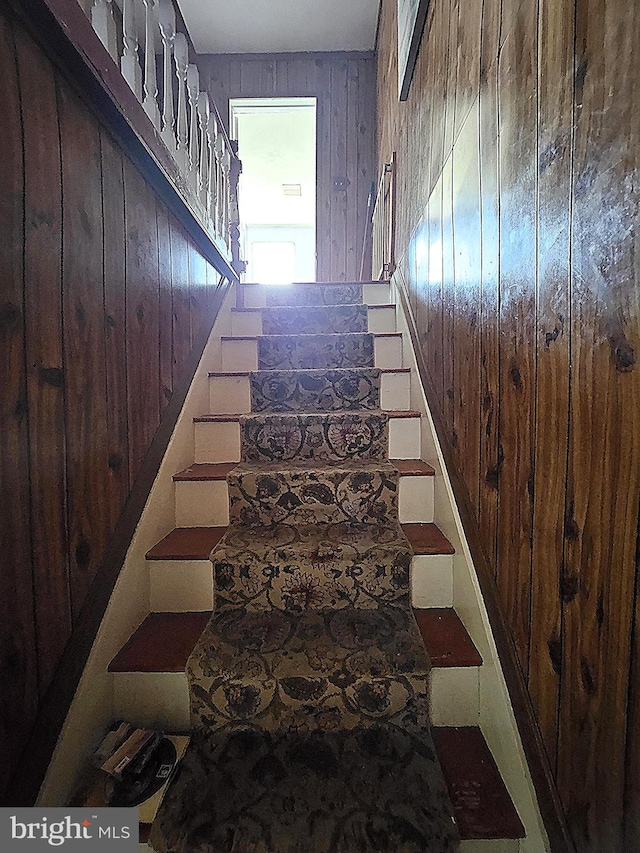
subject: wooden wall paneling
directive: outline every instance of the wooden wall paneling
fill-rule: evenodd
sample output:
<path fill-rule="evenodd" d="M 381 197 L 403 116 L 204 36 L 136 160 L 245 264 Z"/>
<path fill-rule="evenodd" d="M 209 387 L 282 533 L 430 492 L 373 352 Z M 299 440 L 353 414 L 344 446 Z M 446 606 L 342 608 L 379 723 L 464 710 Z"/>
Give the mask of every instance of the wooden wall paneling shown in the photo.
<path fill-rule="evenodd" d="M 454 430 L 457 440 L 458 466 L 464 478 L 476 515 L 478 511 L 480 448 L 479 424 L 480 420 L 480 331 L 479 326 L 480 302 L 481 246 L 479 147 L 479 110 L 477 99 L 460 132 L 453 154 L 453 187 L 455 307 L 454 342 Z"/>
<path fill-rule="evenodd" d="M 3 771 L 0 783 L 0 802 L 4 797 L 9 780 L 35 716 L 38 698 L 38 677 L 35 632 L 30 530 L 27 398 L 24 341 L 25 326 L 23 296 L 24 277 L 23 256 L 24 181 L 19 88 L 12 26 L 0 10 L 0 97 L 5 125 L 0 163 L 0 234 L 0 357 L 3 370 L 2 392 L 0 396 L 0 429 L 3 439 L 0 452 L 0 546 L 2 550 L 3 568 L 0 574 L 0 684 L 0 747 L 3 757 Z"/>
<path fill-rule="evenodd" d="M 445 92 L 444 97 L 445 104 L 443 154 L 445 163 L 453 147 L 454 138 L 457 91 L 458 47 L 458 33 L 460 0 L 450 0 L 449 7 L 449 13 L 445 21 L 446 30 L 445 35 L 447 49 L 442 70 L 444 77 Z"/>
<path fill-rule="evenodd" d="M 550 762 L 554 768 L 556 762 L 559 686 L 561 658 L 561 608 L 560 601 L 564 545 L 564 511 L 566 480 L 570 360 L 570 308 L 569 285 L 571 185 L 573 104 L 574 18 L 575 0 L 541 0 L 539 10 L 539 32 L 544 35 L 539 44 L 538 77 L 539 154 L 538 159 L 538 325 L 536 345 L 537 371 L 536 397 L 534 511 L 532 535 L 531 638 L 529 661 L 529 689 L 537 710 L 539 723 Z"/>
<path fill-rule="evenodd" d="M 129 419 L 127 385 L 126 334 L 126 317 L 125 310 L 126 298 L 124 181 L 122 153 L 105 131 L 101 130 L 102 183 L 103 208 L 105 344 L 109 484 L 110 530 L 114 529 L 129 493 L 129 440 L 128 429 Z"/>
<path fill-rule="evenodd" d="M 34 579 L 39 688 L 41 696 L 47 690 L 71 632 L 71 613 L 66 508 L 64 381 L 62 346 L 62 298 L 61 294 L 62 254 L 61 160 L 55 83 L 48 64 L 35 44 L 22 30 L 17 29 L 16 39 L 24 140 L 25 196 L 25 238 L 24 251 L 26 360 L 29 421 L 30 489 L 31 517 L 37 521 L 32 527 L 32 567 Z"/>
<path fill-rule="evenodd" d="M 442 206 L 443 179 L 440 175 L 430 196 L 428 204 L 428 218 L 429 222 L 428 233 L 429 242 L 428 251 L 428 283 L 429 317 L 428 339 L 425 343 L 427 354 L 427 364 L 439 399 L 443 400 L 443 296 L 442 292 L 443 280 Z"/>
<path fill-rule="evenodd" d="M 353 60 L 346 60 L 346 85 L 345 174 L 347 185 L 345 196 L 345 274 L 346 280 L 358 280 L 364 232 L 359 228 L 364 221 L 366 206 L 366 196 L 363 209 L 360 189 L 358 160 L 359 152 L 359 136 L 358 105 L 360 82 L 360 63 Z M 347 228 L 347 223 L 353 223 L 356 227 Z M 366 73 L 363 67 L 362 74 Z"/>
<path fill-rule="evenodd" d="M 528 662 L 530 619 L 531 553 L 533 493 L 533 429 L 535 414 L 535 353 L 530 341 L 535 340 L 536 198 L 537 151 L 536 78 L 537 9 L 535 0 L 506 0 L 503 6 L 504 18 L 515 21 L 503 46 L 499 66 L 500 156 L 501 206 L 500 211 L 501 244 L 500 373 L 501 398 L 499 424 L 499 439 L 502 458 L 499 487 L 497 577 L 498 587 L 525 674 Z"/>
<path fill-rule="evenodd" d="M 446 59 L 448 55 L 449 0 L 443 0 L 443 2 L 432 4 L 434 15 L 430 40 L 432 47 L 432 60 L 428 63 L 433 69 L 431 78 L 433 95 L 432 96 L 433 103 L 430 140 L 430 169 L 431 183 L 434 187 L 442 172 L 444 164 L 444 152 L 446 109 Z"/>
<path fill-rule="evenodd" d="M 357 185 L 357 200 L 353 221 L 358 223 L 357 232 L 355 278 L 359 276 L 359 271 L 361 252 L 367 226 L 366 215 L 368 198 L 372 185 L 377 186 L 375 165 L 376 161 L 376 102 L 375 63 L 373 59 L 368 61 L 356 63 L 358 76 L 358 89 L 353 98 L 355 105 L 355 121 L 352 131 L 353 145 L 356 149 Z M 371 240 L 366 249 L 364 278 L 371 277 Z M 349 151 L 353 147 L 350 142 Z"/>
<path fill-rule="evenodd" d="M 62 158 L 63 234 L 63 310 L 68 524 L 71 555 L 71 600 L 74 621 L 81 609 L 105 550 L 109 527 L 109 456 L 108 452 L 103 268 L 102 182 L 99 131 L 94 119 L 72 91 L 60 80 L 58 87 L 58 104 Z"/>
<path fill-rule="evenodd" d="M 159 305 L 159 373 L 160 387 L 159 392 L 160 416 L 171 399 L 173 391 L 173 303 L 171 245 L 169 218 L 169 213 L 165 206 L 159 203 L 157 207 L 158 253 Z"/>
<path fill-rule="evenodd" d="M 480 384 L 481 413 L 480 425 L 479 530 L 485 552 L 495 573 L 496 553 L 498 488 L 500 463 L 498 437 L 499 402 L 500 398 L 499 353 L 499 271 L 500 259 L 498 141 L 498 90 L 497 59 L 499 28 L 499 15 L 490 13 L 497 8 L 497 3 L 485 2 L 483 9 L 483 31 L 481 57 L 481 76 L 479 100 L 479 132 L 482 250 L 481 273 L 480 362 L 481 367 Z"/>
<path fill-rule="evenodd" d="M 481 43 L 483 0 L 470 0 L 459 5 L 457 74 L 456 99 L 454 131 L 454 138 L 457 138 L 478 95 L 479 88 Z"/>
<path fill-rule="evenodd" d="M 191 324 L 190 339 L 192 347 L 208 320 L 208 291 L 206 269 L 206 261 L 193 245 L 189 245 L 189 254 L 190 310 Z"/>
<path fill-rule="evenodd" d="M 190 349 L 191 320 L 189 270 L 188 246 L 183 233 L 175 219 L 170 217 L 170 243 L 172 278 L 173 350 L 173 387 L 175 388 L 181 379 Z"/>
<path fill-rule="evenodd" d="M 330 76 L 330 105 L 331 127 L 330 172 L 330 210 L 331 280 L 345 280 L 347 276 L 347 196 L 349 192 L 347 182 L 347 61 L 343 60 L 336 63 L 331 63 Z"/>
<path fill-rule="evenodd" d="M 129 161 L 125 158 L 124 170 L 126 232 L 126 269 L 127 291 L 126 309 L 127 353 L 127 384 L 129 407 L 129 461 L 130 481 L 134 482 L 139 472 L 145 455 L 158 426 L 160 414 L 159 308 L 158 255 L 156 209 L 156 198 Z"/>
<path fill-rule="evenodd" d="M 443 386 L 442 411 L 449 441 L 457 449 L 457 443 L 454 431 L 454 365 L 455 353 L 454 348 L 455 294 L 453 214 L 453 159 L 449 156 L 444 166 L 442 176 L 442 300 L 443 348 L 442 352 L 443 366 Z"/>
<path fill-rule="evenodd" d="M 638 120 L 636 43 L 640 22 L 638 9 L 619 2 L 605 8 L 592 0 L 578 0 L 576 7 L 576 90 L 572 241 L 571 389 L 565 563 L 563 582 L 564 613 L 558 773 L 560 789 L 578 850 L 621 850 L 622 846 L 625 750 L 631 629 L 636 577 L 637 512 L 640 489 L 640 387 L 637 363 L 640 341 L 637 271 L 639 194 L 633 176 L 638 174 Z"/>

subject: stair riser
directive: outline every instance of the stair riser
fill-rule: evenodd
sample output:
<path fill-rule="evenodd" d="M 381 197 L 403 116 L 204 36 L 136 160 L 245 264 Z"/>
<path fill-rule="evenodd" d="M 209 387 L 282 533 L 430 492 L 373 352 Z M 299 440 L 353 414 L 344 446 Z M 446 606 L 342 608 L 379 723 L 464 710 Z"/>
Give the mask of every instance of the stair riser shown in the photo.
<path fill-rule="evenodd" d="M 194 424 L 195 446 L 195 463 L 238 462 L 241 454 L 239 421 L 227 422 L 198 422 Z M 388 459 L 421 459 L 421 435 L 419 418 L 389 418 L 389 434 Z"/>
<path fill-rule="evenodd" d="M 386 460 L 388 448 L 388 422 L 385 417 L 375 413 L 346 412 L 333 415 L 308 415 L 303 418 L 275 415 L 264 415 L 241 420 L 241 460 L 256 463 L 264 462 L 316 460 L 324 462 L 351 460 Z"/>
<path fill-rule="evenodd" d="M 329 369 L 353 366 L 374 366 L 386 370 L 395 370 L 403 367 L 402 338 L 400 334 L 389 336 L 375 335 L 373 343 L 373 360 L 368 357 L 351 358 L 333 357 L 327 358 L 321 364 L 315 356 L 312 360 L 297 359 L 296 361 L 260 363 L 258 339 L 248 338 L 224 338 L 221 343 L 221 372 L 248 372 L 279 367 L 284 369 L 325 368 Z"/>
<path fill-rule="evenodd" d="M 411 375 L 407 372 L 383 372 L 380 376 L 380 388 L 378 396 L 374 391 L 367 393 L 370 385 L 363 382 L 360 397 L 347 397 L 342 404 L 339 396 L 329 390 L 326 395 L 321 392 L 307 393 L 299 393 L 292 385 L 292 390 L 283 402 L 282 397 L 276 399 L 270 404 L 272 397 L 256 393 L 252 402 L 251 391 L 251 381 L 249 375 L 237 376 L 213 376 L 209 378 L 210 401 L 210 412 L 214 414 L 233 414 L 254 411 L 321 411 L 347 409 L 361 409 L 364 402 L 368 408 L 380 408 L 390 411 L 406 411 L 410 410 L 411 388 Z M 331 389 L 331 383 L 327 383 L 327 388 Z M 332 405 L 326 405 L 329 399 Z M 261 383 L 257 383 L 258 389 Z"/>
<path fill-rule="evenodd" d="M 177 526 L 226 526 L 230 521 L 228 484 L 224 479 L 219 481 L 180 481 L 175 484 L 176 522 Z M 432 477 L 401 477 L 398 492 L 394 504 L 397 508 L 400 523 L 419 522 L 424 523 L 433 521 L 434 507 L 434 486 Z M 326 512 L 330 516 L 321 520 L 329 522 L 346 520 L 342 512 L 332 518 L 333 509 L 327 507 Z M 286 516 L 287 523 L 294 523 Z M 321 504 L 317 510 L 323 512 Z"/>
<path fill-rule="evenodd" d="M 150 611 L 155 612 L 199 612 L 213 609 L 213 570 L 210 560 L 184 561 L 173 560 L 169 561 L 149 561 L 150 587 Z M 410 573 L 411 583 L 411 604 L 417 608 L 453 606 L 453 576 L 452 555 L 417 555 L 412 557 Z"/>
<path fill-rule="evenodd" d="M 116 717 L 135 720 L 138 725 L 151 726 L 178 732 L 190 729 L 189 693 L 187 673 L 145 672 L 112 673 L 114 692 L 114 713 Z M 418 690 L 428 691 L 430 720 L 432 725 L 457 726 L 478 724 L 478 669 L 470 667 L 463 678 L 459 670 L 452 668 L 433 669 L 429 678 L 430 684 L 426 689 L 423 680 L 416 677 L 414 686 Z M 216 719 L 213 714 L 207 719 L 209 723 L 224 724 L 228 720 L 221 714 Z M 356 725 L 362 720 L 354 714 L 352 719 L 344 719 L 345 727 Z M 302 701 L 296 711 L 302 711 Z"/>
<path fill-rule="evenodd" d="M 150 597 L 150 610 L 155 613 L 164 612 L 200 612 L 213 610 L 213 578 L 211 561 L 207 560 L 191 560 L 149 561 Z"/>
<path fill-rule="evenodd" d="M 233 309 L 231 319 L 231 334 L 241 336 L 254 336 L 275 333 L 277 327 L 271 322 L 264 322 L 261 309 L 240 311 Z M 396 324 L 396 312 L 394 307 L 381 306 L 375 307 L 364 306 L 366 310 L 365 320 L 361 328 L 354 328 L 350 331 L 368 331 L 374 333 L 395 333 L 397 329 Z M 343 331 L 338 322 L 329 320 L 323 329 L 316 329 L 320 331 L 333 332 Z M 304 327 L 298 327 L 298 331 L 304 331 Z"/>
<path fill-rule="evenodd" d="M 391 295 L 391 289 L 389 283 L 363 283 L 361 301 L 367 305 L 383 305 L 392 302 Z M 244 296 L 244 305 L 248 308 L 258 308 L 265 307 L 270 286 L 261 285 L 251 285 L 242 287 L 242 292 Z M 324 297 L 314 304 L 340 304 L 340 300 L 332 295 L 332 289 L 335 285 L 324 287 Z M 285 288 L 288 295 L 294 293 L 293 288 Z M 359 301 L 354 294 L 350 299 L 351 303 Z M 281 288 L 283 294 L 285 289 Z"/>
<path fill-rule="evenodd" d="M 186 672 L 125 672 L 112 674 L 114 700 L 113 709 L 114 719 L 134 720 L 137 725 L 152 727 L 176 733 L 190 731 L 189 689 Z"/>
<path fill-rule="evenodd" d="M 384 473 L 355 474 L 337 469 L 327 469 L 319 475 L 312 471 L 284 471 L 265 476 L 257 468 L 256 473 L 229 474 L 229 514 L 231 523 L 253 526 L 285 523 L 289 524 L 340 523 L 346 521 L 370 523 L 381 521 L 393 522 L 398 516 L 397 475 Z"/>

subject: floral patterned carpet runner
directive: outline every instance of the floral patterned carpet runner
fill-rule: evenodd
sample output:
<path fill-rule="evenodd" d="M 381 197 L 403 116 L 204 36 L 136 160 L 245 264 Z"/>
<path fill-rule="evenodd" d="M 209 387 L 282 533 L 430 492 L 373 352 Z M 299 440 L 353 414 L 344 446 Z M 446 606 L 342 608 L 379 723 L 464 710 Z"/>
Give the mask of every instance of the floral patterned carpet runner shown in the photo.
<path fill-rule="evenodd" d="M 380 410 L 380 371 L 374 367 L 373 336 L 367 333 L 361 285 L 303 285 L 268 290 L 268 307 L 263 310 L 263 335 L 258 340 L 259 370 L 250 376 L 252 412 L 241 418 L 241 462 L 228 476 L 231 526 L 212 554 L 216 608 L 188 663 L 192 724 L 197 733 L 153 828 L 155 849 L 174 853 L 262 851 L 266 853 L 400 851 L 451 851 L 457 849 L 457 834 L 430 735 L 428 711 L 429 661 L 409 604 L 409 570 L 412 553 L 397 516 L 398 472 L 388 461 L 388 416 Z"/>

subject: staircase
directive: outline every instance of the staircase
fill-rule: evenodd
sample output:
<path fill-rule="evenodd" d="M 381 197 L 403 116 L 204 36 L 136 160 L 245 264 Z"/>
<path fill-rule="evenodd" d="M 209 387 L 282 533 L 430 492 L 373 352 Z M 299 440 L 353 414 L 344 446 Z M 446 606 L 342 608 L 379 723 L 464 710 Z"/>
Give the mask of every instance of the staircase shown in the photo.
<path fill-rule="evenodd" d="M 181 775 L 198 790 L 196 766 L 206 775 L 231 751 L 229 739 L 245 731 L 265 733 L 270 759 L 281 749 L 283 732 L 321 747 L 341 765 L 365 730 L 374 738 L 410 737 L 414 756 L 431 750 L 430 727 L 465 852 L 515 853 L 525 832 L 478 726 L 480 655 L 453 609 L 453 547 L 434 524 L 434 469 L 422 460 L 421 412 L 411 410 L 411 371 L 407 367 L 387 282 L 309 284 L 273 288 L 243 284 L 245 307 L 232 310 L 231 335 L 222 339 L 218 370 L 209 374 L 210 412 L 194 419 L 195 464 L 174 475 L 176 527 L 148 552 L 151 612 L 111 662 L 116 714 L 174 731 L 192 729 L 220 736 L 197 746 L 197 760 Z M 435 791 L 433 812 L 440 810 L 438 763 L 425 761 L 390 785 L 406 800 L 404 780 L 413 773 Z M 193 850 L 193 842 L 172 836 L 170 848 L 162 833 L 153 833 L 156 849 Z M 181 792 L 168 799 L 163 830 L 174 821 Z M 441 819 L 439 842 L 423 849 L 455 849 Z M 378 849 L 420 849 L 398 844 Z"/>

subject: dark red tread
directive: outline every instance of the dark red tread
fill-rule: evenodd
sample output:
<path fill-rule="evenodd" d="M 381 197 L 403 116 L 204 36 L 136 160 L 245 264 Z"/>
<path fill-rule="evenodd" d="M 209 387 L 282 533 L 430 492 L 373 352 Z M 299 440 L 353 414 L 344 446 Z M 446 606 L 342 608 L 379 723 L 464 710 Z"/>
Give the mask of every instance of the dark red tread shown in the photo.
<path fill-rule="evenodd" d="M 226 423 L 229 422 L 239 422 L 240 414 L 219 414 L 212 413 L 193 417 L 193 423 L 212 422 Z"/>
<path fill-rule="evenodd" d="M 420 418 L 422 414 L 418 411 L 412 410 L 384 410 L 385 414 L 386 414 L 391 418 Z"/>
<path fill-rule="evenodd" d="M 226 531 L 227 527 L 187 527 L 183 528 L 175 528 L 146 553 L 146 560 L 207 560 L 212 550 L 219 542 Z"/>
<path fill-rule="evenodd" d="M 211 612 L 201 612 L 167 613 L 152 613 L 148 615 L 113 659 L 108 668 L 110 672 L 183 672 L 190 654 L 211 616 Z"/>
<path fill-rule="evenodd" d="M 225 462 L 223 463 L 195 463 L 182 471 L 177 473 L 173 477 L 173 481 L 199 481 L 222 480 L 226 479 L 228 473 L 236 467 L 238 463 L 234 462 Z"/>
<path fill-rule="evenodd" d="M 434 667 L 472 667 L 482 665 L 482 659 L 466 629 L 453 608 L 429 608 L 413 610 L 429 656 Z"/>
<path fill-rule="evenodd" d="M 427 463 L 421 460 L 390 459 L 390 462 L 398 471 L 402 476 L 435 476 L 435 470 Z"/>
<path fill-rule="evenodd" d="M 402 524 L 402 528 L 410 543 L 415 554 L 420 555 L 431 555 L 442 554 L 451 555 L 455 553 L 454 547 L 435 524 L 431 523 L 412 523 L 410 524 Z"/>
<path fill-rule="evenodd" d="M 480 729 L 476 727 L 434 727 L 431 731 L 462 839 L 486 839 L 523 838 L 525 834 L 524 828 L 487 744 Z"/>

